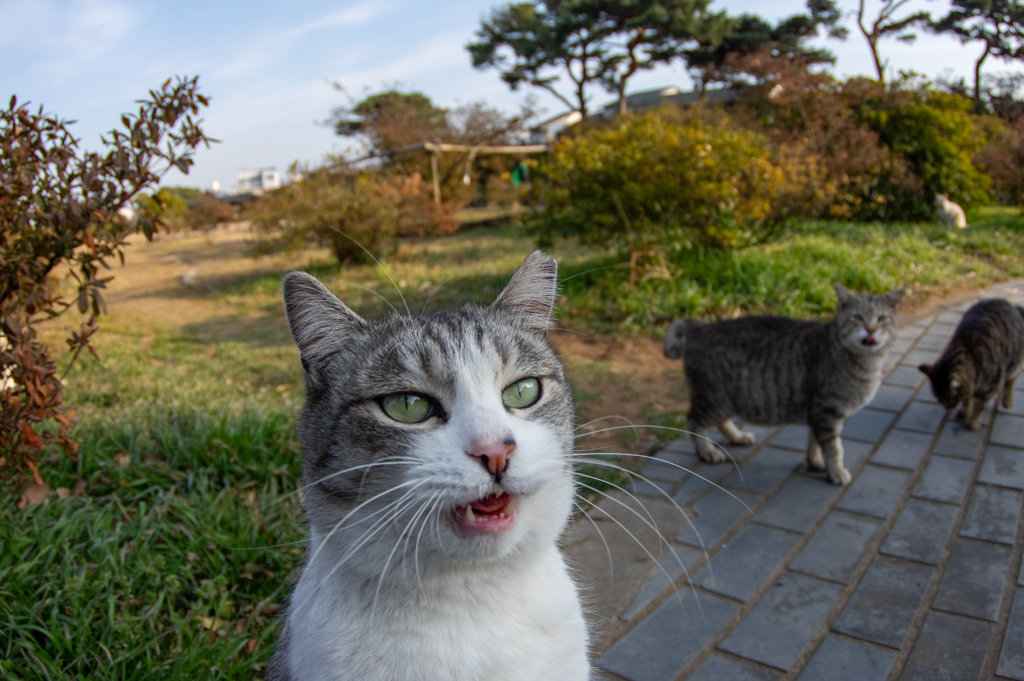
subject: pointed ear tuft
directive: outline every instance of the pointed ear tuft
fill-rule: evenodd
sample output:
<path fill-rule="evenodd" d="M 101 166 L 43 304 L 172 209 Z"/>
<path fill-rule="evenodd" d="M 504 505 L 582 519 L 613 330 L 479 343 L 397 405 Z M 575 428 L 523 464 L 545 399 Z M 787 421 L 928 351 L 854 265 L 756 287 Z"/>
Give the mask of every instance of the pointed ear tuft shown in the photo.
<path fill-rule="evenodd" d="M 354 334 L 365 328 L 365 321 L 341 302 L 333 293 L 314 277 L 304 272 L 290 271 L 283 277 L 283 297 L 286 316 L 294 339 L 300 350 L 303 367 L 313 381 L 320 380 L 328 359 Z"/>
<path fill-rule="evenodd" d="M 929 364 L 921 364 L 918 368 L 921 372 L 930 377 L 931 377 L 934 371 L 934 367 Z"/>
<path fill-rule="evenodd" d="M 492 304 L 492 307 L 508 310 L 522 317 L 528 326 L 539 333 L 547 333 L 551 325 L 551 316 L 557 291 L 557 261 L 538 250 L 530 254 L 523 262 Z"/>
<path fill-rule="evenodd" d="M 898 310 L 905 296 L 906 291 L 904 287 L 890 292 L 883 295 L 884 300 L 895 310 Z"/>
<path fill-rule="evenodd" d="M 837 297 L 837 301 L 840 309 L 844 308 L 856 299 L 856 295 L 851 292 L 844 286 L 840 283 L 834 283 L 834 289 Z"/>

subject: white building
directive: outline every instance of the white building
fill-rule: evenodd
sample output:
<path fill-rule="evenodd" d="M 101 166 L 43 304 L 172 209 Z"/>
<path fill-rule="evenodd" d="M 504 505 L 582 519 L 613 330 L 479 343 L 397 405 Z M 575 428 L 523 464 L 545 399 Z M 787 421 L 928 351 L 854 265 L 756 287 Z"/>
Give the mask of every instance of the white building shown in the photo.
<path fill-rule="evenodd" d="M 253 194 L 258 195 L 279 188 L 281 184 L 281 177 L 276 168 L 246 169 L 236 169 L 236 179 L 235 194 Z"/>

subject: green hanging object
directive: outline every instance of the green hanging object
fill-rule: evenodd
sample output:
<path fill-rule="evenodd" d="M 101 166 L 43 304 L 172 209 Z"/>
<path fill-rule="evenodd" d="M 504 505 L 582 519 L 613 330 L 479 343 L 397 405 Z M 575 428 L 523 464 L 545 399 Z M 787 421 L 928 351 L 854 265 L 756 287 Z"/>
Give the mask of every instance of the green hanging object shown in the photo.
<path fill-rule="evenodd" d="M 521 161 L 514 170 L 512 174 L 512 183 L 515 188 L 519 188 L 522 184 L 530 182 L 529 167 Z"/>

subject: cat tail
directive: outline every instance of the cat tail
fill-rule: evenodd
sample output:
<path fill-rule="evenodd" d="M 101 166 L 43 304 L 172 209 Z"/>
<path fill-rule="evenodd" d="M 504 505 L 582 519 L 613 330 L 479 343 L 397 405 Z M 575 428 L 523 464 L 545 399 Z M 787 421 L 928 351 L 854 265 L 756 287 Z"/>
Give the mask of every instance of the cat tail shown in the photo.
<path fill-rule="evenodd" d="M 687 318 L 689 319 L 677 320 L 671 324 L 666 334 L 664 349 L 664 355 L 670 359 L 680 359 L 683 355 L 683 349 L 688 331 L 697 326 L 702 326 L 704 323 L 698 320 Z"/>

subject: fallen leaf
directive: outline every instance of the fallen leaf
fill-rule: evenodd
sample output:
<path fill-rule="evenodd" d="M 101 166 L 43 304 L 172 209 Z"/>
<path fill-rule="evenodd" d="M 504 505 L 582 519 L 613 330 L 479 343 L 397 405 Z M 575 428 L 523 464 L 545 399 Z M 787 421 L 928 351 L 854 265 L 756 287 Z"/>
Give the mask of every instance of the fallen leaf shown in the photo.
<path fill-rule="evenodd" d="M 235 629 L 237 634 L 240 636 L 245 629 L 247 622 L 247 618 L 243 618 L 235 621 Z"/>
<path fill-rule="evenodd" d="M 123 452 L 118 454 L 114 457 L 114 461 L 118 464 L 124 467 L 130 464 L 131 460 L 130 456 Z"/>
<path fill-rule="evenodd" d="M 33 482 L 23 491 L 22 495 L 17 507 L 21 509 L 28 505 L 35 505 L 43 502 L 50 491 L 50 489 L 46 483 L 41 484 Z"/>
<path fill-rule="evenodd" d="M 272 615 L 278 613 L 282 608 L 280 604 L 274 603 L 270 603 L 263 607 L 262 612 L 263 614 Z"/>
<path fill-rule="evenodd" d="M 186 553 L 187 560 L 190 562 L 195 562 L 198 558 L 197 554 L 190 551 Z"/>
<path fill-rule="evenodd" d="M 32 471 L 35 483 L 39 485 L 43 485 L 45 484 L 40 475 L 37 467 L 35 463 L 30 459 L 25 462 Z"/>
<path fill-rule="evenodd" d="M 6 457 L 0 457 L 0 467 L 2 467 L 5 465 L 6 461 Z"/>
<path fill-rule="evenodd" d="M 247 650 L 250 655 L 254 653 L 257 647 L 257 639 L 249 639 L 247 643 Z"/>
<path fill-rule="evenodd" d="M 59 498 L 63 500 L 71 496 L 71 489 L 64 487 L 59 487 L 56 491 Z"/>
<path fill-rule="evenodd" d="M 86 497 L 86 492 L 87 484 L 85 480 L 79 480 L 72 489 L 72 495 L 76 497 Z"/>
<path fill-rule="evenodd" d="M 732 314 L 732 318 L 735 319 L 739 318 L 742 316 L 742 312 L 741 308 L 737 307 L 736 307 L 733 312 Z"/>

